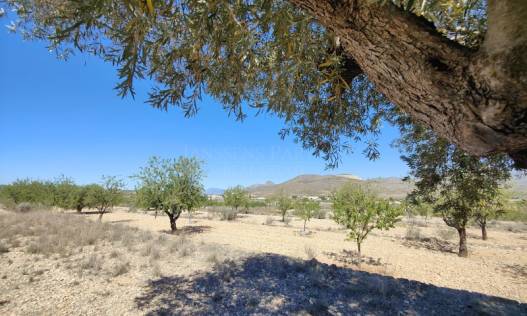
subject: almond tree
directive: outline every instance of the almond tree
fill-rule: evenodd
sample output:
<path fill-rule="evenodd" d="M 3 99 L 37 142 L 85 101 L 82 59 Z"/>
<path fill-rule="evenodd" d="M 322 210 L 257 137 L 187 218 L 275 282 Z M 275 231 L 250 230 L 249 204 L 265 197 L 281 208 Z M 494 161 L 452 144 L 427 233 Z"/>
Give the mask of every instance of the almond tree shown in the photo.
<path fill-rule="evenodd" d="M 135 176 L 139 181 L 137 189 L 140 206 L 153 209 L 157 211 L 163 211 L 169 219 L 172 233 L 176 231 L 177 227 L 176 223 L 183 211 L 191 212 L 203 201 L 204 189 L 202 183 L 204 175 L 202 168 L 202 162 L 196 158 L 192 157 L 184 157 L 182 156 L 177 159 L 162 159 L 158 157 L 151 157 L 148 162 L 146 167 L 141 168 L 140 172 Z"/>
<path fill-rule="evenodd" d="M 348 238 L 356 242 L 359 258 L 361 255 L 361 245 L 371 231 L 375 229 L 387 230 L 394 227 L 395 223 L 399 221 L 403 212 L 401 208 L 393 206 L 386 200 L 379 199 L 372 193 L 356 185 L 351 184 L 347 184 L 332 195 L 333 209 L 333 218 L 337 223 L 342 225 L 349 230 L 348 234 Z"/>
<path fill-rule="evenodd" d="M 224 200 L 226 205 L 232 207 L 237 214 L 239 208 L 248 205 L 249 199 L 248 193 L 242 186 L 238 185 L 239 186 L 231 187 L 225 190 L 223 194 Z"/>
<path fill-rule="evenodd" d="M 323 155 L 332 167 L 339 162 L 339 152 L 350 149 L 350 141 L 363 141 L 367 146 L 365 152 L 371 159 L 379 156 L 376 141 L 382 117 L 400 110 L 469 154 L 480 155 L 498 152 L 509 154 L 519 167 L 527 168 L 527 130 L 525 124 L 527 97 L 527 2 L 520 0 L 455 0 L 441 1 L 419 0 L 252 0 L 230 1 L 175 0 L 144 1 L 4 0 L 8 12 L 13 11 L 11 29 L 19 29 L 26 39 L 48 40 L 50 50 L 65 58 L 74 50 L 95 54 L 116 66 L 120 80 L 116 87 L 120 95 L 133 94 L 136 78 L 152 78 L 155 84 L 148 101 L 154 107 L 165 110 L 178 105 L 188 117 L 197 113 L 197 102 L 204 92 L 222 102 L 224 108 L 238 119 L 245 118 L 244 104 L 275 113 L 287 122 L 282 137 L 291 132 L 305 148 L 313 148 L 315 155 Z"/>
<path fill-rule="evenodd" d="M 320 210 L 320 205 L 318 202 L 310 200 L 306 198 L 304 198 L 299 200 L 294 203 L 295 213 L 295 214 L 303 220 L 303 230 L 304 234 L 306 231 L 306 227 L 307 221 L 311 221 L 310 220 L 315 214 L 317 212 Z"/>
<path fill-rule="evenodd" d="M 124 186 L 124 181 L 114 176 L 103 176 L 102 181 L 100 185 L 90 185 L 87 191 L 85 199 L 87 205 L 97 209 L 99 215 L 97 220 L 101 221 L 104 214 L 106 213 L 115 206 L 122 201 L 122 190 Z"/>
<path fill-rule="evenodd" d="M 285 222 L 285 218 L 287 214 L 287 211 L 294 208 L 294 204 L 292 199 L 285 195 L 284 192 L 280 192 L 280 193 L 276 198 L 277 207 L 281 214 L 282 218 L 282 222 Z"/>
<path fill-rule="evenodd" d="M 497 197 L 501 186 L 510 179 L 512 167 L 511 162 L 505 155 L 499 154 L 490 155 L 485 157 L 475 157 L 468 154 L 457 146 L 448 142 L 431 131 L 415 124 L 402 125 L 402 136 L 398 143 L 403 153 L 402 159 L 406 162 L 410 170 L 410 174 L 415 183 L 415 188 L 409 199 L 421 199 L 434 205 L 434 211 L 442 216 L 445 223 L 458 231 L 459 239 L 459 256 L 468 257 L 466 226 L 469 221 L 477 215 L 482 206 L 488 203 Z"/>

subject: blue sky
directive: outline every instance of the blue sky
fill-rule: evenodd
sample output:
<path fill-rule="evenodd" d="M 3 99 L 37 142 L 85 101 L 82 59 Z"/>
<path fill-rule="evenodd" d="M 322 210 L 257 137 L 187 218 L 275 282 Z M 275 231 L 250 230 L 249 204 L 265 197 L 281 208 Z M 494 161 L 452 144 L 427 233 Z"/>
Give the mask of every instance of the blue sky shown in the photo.
<path fill-rule="evenodd" d="M 393 176 L 404 176 L 407 170 L 396 149 L 390 147 L 391 142 L 399 135 L 394 127 L 384 126 L 381 141 L 381 159 L 371 162 L 361 154 L 361 146 L 357 147 L 356 153 L 344 156 L 339 169 L 325 170 L 325 162 L 304 149 L 291 138 L 282 141 L 277 134 L 283 125 L 283 121 L 268 115 L 250 116 L 243 122 L 237 122 L 223 111 L 220 104 L 209 97 L 203 97 L 198 115 L 189 119 L 184 118 L 180 110 L 175 108 L 167 112 L 157 110 L 144 103 L 150 82 L 143 82 L 138 86 L 135 100 L 130 97 L 120 99 L 113 88 L 117 82 L 115 68 L 95 57 L 79 54 L 65 62 L 56 59 L 45 47 L 44 43 L 23 41 L 18 35 L 11 34 L 2 26 L 0 33 L 0 183 L 8 183 L 18 178 L 51 179 L 63 173 L 80 183 L 99 182 L 101 174 L 127 177 L 134 174 L 145 163 L 149 156 L 176 157 L 180 155 L 194 155 L 204 160 L 207 176 L 204 186 L 223 188 L 237 184 L 248 185 L 268 181 L 281 182 L 300 174 L 323 174 L 350 173 L 365 178 Z"/>

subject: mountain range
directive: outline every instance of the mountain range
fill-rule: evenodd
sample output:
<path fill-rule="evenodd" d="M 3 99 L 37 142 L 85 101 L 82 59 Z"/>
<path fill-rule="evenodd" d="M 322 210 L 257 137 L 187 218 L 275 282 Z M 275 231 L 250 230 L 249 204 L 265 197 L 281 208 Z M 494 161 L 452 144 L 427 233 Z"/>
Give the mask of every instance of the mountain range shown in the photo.
<path fill-rule="evenodd" d="M 383 198 L 391 198 L 399 200 L 403 199 L 413 190 L 414 186 L 411 182 L 404 181 L 400 178 L 394 177 L 365 179 L 349 174 L 327 175 L 305 174 L 307 175 L 300 175 L 284 182 L 275 184 L 269 181 L 263 184 L 257 184 L 246 187 L 253 197 L 267 197 L 284 192 L 284 194 L 291 196 L 295 195 L 300 196 L 328 196 L 336 190 L 346 183 L 350 182 L 367 186 L 379 196 Z M 527 176 L 515 177 L 510 182 L 509 189 L 512 193 L 512 197 L 517 198 L 527 198 Z M 223 189 L 215 188 L 208 188 L 206 194 L 223 194 Z"/>

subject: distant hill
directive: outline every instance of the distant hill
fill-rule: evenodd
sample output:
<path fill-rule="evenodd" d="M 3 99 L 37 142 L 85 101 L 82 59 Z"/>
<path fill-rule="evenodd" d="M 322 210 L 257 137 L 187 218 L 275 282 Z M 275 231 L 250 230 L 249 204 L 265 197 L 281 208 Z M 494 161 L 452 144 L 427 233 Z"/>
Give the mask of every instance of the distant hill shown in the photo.
<path fill-rule="evenodd" d="M 359 177 L 347 174 L 339 175 L 301 175 L 282 183 L 276 184 L 253 185 L 247 188 L 254 196 L 261 196 L 265 197 L 277 194 L 282 191 L 288 195 L 300 195 L 327 196 L 339 188 L 346 183 L 350 182 L 369 186 L 375 192 L 380 196 L 386 198 L 402 199 L 413 189 L 413 185 L 402 181 L 402 179 L 393 177 L 385 178 L 379 178 L 364 180 Z"/>
<path fill-rule="evenodd" d="M 343 185 L 348 182 L 364 185 L 369 187 L 381 197 L 386 198 L 391 198 L 399 200 L 404 199 L 408 193 L 412 191 L 414 187 L 412 183 L 402 181 L 402 179 L 397 177 L 375 178 L 365 180 L 355 176 L 347 174 L 333 175 L 318 175 L 310 174 L 308 175 L 301 175 L 282 183 L 275 184 L 271 183 L 250 186 L 246 189 L 254 196 L 266 197 L 283 192 L 288 195 L 321 196 L 328 196 Z M 519 178 L 516 177 L 511 181 L 510 188 L 515 198 L 527 198 L 527 176 Z"/>

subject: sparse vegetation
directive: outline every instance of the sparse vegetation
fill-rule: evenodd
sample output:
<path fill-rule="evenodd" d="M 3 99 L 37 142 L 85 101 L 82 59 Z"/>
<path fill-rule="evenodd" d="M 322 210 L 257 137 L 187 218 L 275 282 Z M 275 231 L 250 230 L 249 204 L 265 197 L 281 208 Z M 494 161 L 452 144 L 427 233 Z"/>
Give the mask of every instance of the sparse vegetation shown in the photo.
<path fill-rule="evenodd" d="M 387 230 L 394 227 L 395 223 L 399 221 L 403 211 L 400 208 L 390 205 L 388 201 L 378 199 L 375 195 L 356 185 L 348 184 L 343 187 L 332 196 L 333 206 L 334 220 L 348 229 L 348 238 L 355 241 L 359 255 L 361 255 L 361 244 L 370 232 L 375 229 Z"/>
<path fill-rule="evenodd" d="M 311 220 L 317 211 L 318 212 L 320 209 L 320 205 L 318 202 L 310 200 L 306 198 L 302 198 L 304 199 L 297 200 L 294 205 L 295 209 L 295 215 L 299 217 L 303 220 L 303 231 L 305 234 L 306 230 L 306 226 L 307 222 Z"/>

